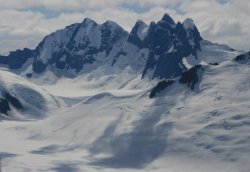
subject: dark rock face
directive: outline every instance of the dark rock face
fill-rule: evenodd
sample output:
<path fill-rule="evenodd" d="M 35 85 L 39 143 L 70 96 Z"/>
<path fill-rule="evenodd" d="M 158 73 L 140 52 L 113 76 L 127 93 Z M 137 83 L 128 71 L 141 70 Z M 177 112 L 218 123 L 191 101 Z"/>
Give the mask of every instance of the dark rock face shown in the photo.
<path fill-rule="evenodd" d="M 23 107 L 19 100 L 10 94 L 6 92 L 4 93 L 3 94 L 1 99 L 0 97 L 0 113 L 7 115 L 8 115 L 8 111 L 12 110 L 11 109 L 10 106 L 10 104 L 15 108 L 19 110 L 23 109 Z"/>
<path fill-rule="evenodd" d="M 203 69 L 202 66 L 203 65 L 197 65 L 193 67 L 187 71 L 182 74 L 179 80 L 179 81 L 181 84 L 185 84 L 193 90 L 195 86 L 195 83 L 196 85 L 199 81 L 199 77 L 197 73 L 199 69 Z"/>
<path fill-rule="evenodd" d="M 32 63 L 32 68 L 35 73 L 39 74 L 43 73 L 46 68 L 46 63 L 45 65 L 42 61 L 38 60 L 35 60 L 33 64 Z"/>
<path fill-rule="evenodd" d="M 22 67 L 28 59 L 33 57 L 34 51 L 26 48 L 22 50 L 17 50 L 13 52 L 9 52 L 11 53 L 7 56 L 0 56 L 0 64 L 8 66 L 11 69 L 18 69 Z"/>
<path fill-rule="evenodd" d="M 250 52 L 249 52 L 242 54 L 234 58 L 234 61 L 241 63 L 245 63 L 250 61 Z"/>
<path fill-rule="evenodd" d="M 0 113 L 7 115 L 8 111 L 10 111 L 11 110 L 7 99 L 5 98 L 1 98 L 0 101 Z"/>
<path fill-rule="evenodd" d="M 164 90 L 165 89 L 169 86 L 170 86 L 176 82 L 173 80 L 168 80 L 166 81 L 162 81 L 157 84 L 158 85 L 154 87 L 150 93 L 149 97 L 152 98 L 154 98 L 156 95 L 157 94 Z"/>
<path fill-rule="evenodd" d="M 179 83 L 184 84 L 185 84 L 193 90 L 194 90 L 195 86 L 199 81 L 198 71 L 200 70 L 204 70 L 202 66 L 203 65 L 197 65 L 182 73 L 180 78 L 179 79 Z M 158 83 L 151 91 L 149 97 L 152 98 L 156 97 L 157 95 L 158 94 L 176 82 L 178 82 L 176 78 L 175 80 L 165 80 Z"/>
<path fill-rule="evenodd" d="M 31 78 L 33 76 L 31 75 L 33 74 L 29 73 L 25 75 L 27 76 L 25 77 Z"/>
<path fill-rule="evenodd" d="M 147 27 L 145 23 L 142 21 L 137 21 L 134 27 L 133 27 L 131 32 L 130 33 L 127 41 L 133 44 L 134 46 L 135 44 L 138 48 L 142 48 L 144 47 L 143 42 L 144 41 L 140 39 L 138 35 L 138 32 L 140 32 L 139 28 L 140 29 L 142 27 Z"/>
<path fill-rule="evenodd" d="M 111 21 L 108 21 L 103 24 L 102 23 L 101 30 L 101 37 L 102 37 L 101 41 L 101 45 L 99 51 L 105 51 L 107 56 L 109 55 L 115 43 L 116 43 L 120 40 L 128 36 L 128 33 L 126 32 L 119 26 L 115 23 Z M 113 30 L 112 26 L 116 26 L 116 28 L 117 29 Z"/>
<path fill-rule="evenodd" d="M 149 47 L 150 51 L 149 57 L 143 72 L 143 78 L 145 74 L 146 75 L 148 70 L 154 70 L 153 78 L 157 77 L 158 78 L 163 78 L 167 79 L 174 78 L 180 75 L 184 71 L 186 70 L 185 66 L 182 63 L 182 58 L 192 54 L 196 56 L 196 52 L 200 49 L 200 42 L 202 39 L 195 25 L 191 28 L 185 28 L 185 23 L 179 23 L 175 24 L 172 18 L 168 15 L 164 15 L 164 17 L 157 24 L 153 23 L 149 26 L 149 32 L 146 38 L 144 43 L 146 47 Z"/>
<path fill-rule="evenodd" d="M 211 65 L 218 66 L 220 64 L 217 62 L 213 63 L 208 63 Z"/>

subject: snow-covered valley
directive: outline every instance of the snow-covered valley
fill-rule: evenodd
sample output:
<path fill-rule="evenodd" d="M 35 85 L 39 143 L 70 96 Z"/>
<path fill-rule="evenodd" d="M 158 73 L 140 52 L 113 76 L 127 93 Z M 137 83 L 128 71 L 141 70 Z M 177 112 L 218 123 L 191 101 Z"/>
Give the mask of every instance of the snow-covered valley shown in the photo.
<path fill-rule="evenodd" d="M 248 65 L 244 65 L 229 61 L 216 66 L 207 65 L 198 88 L 192 92 L 186 85 L 176 84 L 165 91 L 157 98 L 149 99 L 149 91 L 152 86 L 139 87 L 140 80 L 128 78 L 127 86 L 117 90 L 107 89 L 101 91 L 102 87 L 97 90 L 90 87 L 87 92 L 83 92 L 81 87 L 89 85 L 76 79 L 69 85 L 62 85 L 69 82 L 62 81 L 50 86 L 40 86 L 48 89 L 52 94 L 57 87 L 57 96 L 61 96 L 68 105 L 63 107 L 55 114 L 52 109 L 50 117 L 39 120 L 2 120 L 0 127 L 1 139 L 0 150 L 2 158 L 2 168 L 6 171 L 136 171 L 225 171 L 250 171 L 249 160 L 249 135 L 250 105 L 249 98 L 250 92 L 249 87 L 250 81 L 249 74 L 250 70 Z M 72 89 L 72 96 L 69 91 L 65 94 L 66 89 Z M 103 80 L 104 85 L 107 80 Z M 99 80 L 96 84 L 101 84 Z M 95 84 L 95 81 L 89 83 Z"/>

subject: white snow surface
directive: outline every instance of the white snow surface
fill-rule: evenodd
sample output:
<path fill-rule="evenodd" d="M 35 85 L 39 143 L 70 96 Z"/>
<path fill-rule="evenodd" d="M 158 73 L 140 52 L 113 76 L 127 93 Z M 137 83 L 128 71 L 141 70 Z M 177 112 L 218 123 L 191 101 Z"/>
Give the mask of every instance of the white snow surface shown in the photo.
<path fill-rule="evenodd" d="M 141 73 L 135 72 L 133 68 L 127 67 L 122 71 L 117 69 L 98 68 L 90 73 L 85 73 L 73 79 L 67 78 L 58 78 L 50 72 L 42 81 L 32 79 L 33 83 L 10 72 L 1 70 L 0 75 L 0 86 L 5 85 L 4 89 L 10 90 L 19 88 L 18 84 L 40 93 L 48 106 L 47 111 L 42 110 L 46 117 L 38 120 L 0 120 L 0 151 L 2 171 L 21 172 L 37 171 L 66 172 L 116 172 L 120 171 L 129 172 L 209 172 L 213 171 L 228 172 L 250 172 L 250 132 L 250 79 L 249 75 L 250 71 L 249 65 L 239 64 L 231 60 L 238 52 L 228 50 L 218 45 L 203 43 L 202 52 L 198 53 L 198 62 L 190 62 L 192 57 L 186 58 L 189 68 L 196 64 L 204 64 L 204 73 L 201 80 L 194 91 L 190 90 L 187 86 L 176 83 L 165 90 L 157 98 L 149 99 L 149 93 L 152 87 L 157 84 L 157 80 L 150 81 L 146 78 L 141 81 Z M 26 91 L 22 94 L 15 92 L 20 99 L 31 93 Z M 209 65 L 210 62 L 219 62 L 218 66 Z M 30 115 L 24 115 L 23 119 L 29 119 Z M 58 107 L 55 102 L 60 102 Z"/>
<path fill-rule="evenodd" d="M 195 28 L 196 27 L 192 19 L 188 18 L 184 20 L 183 25 L 185 30 L 191 30 Z"/>
<path fill-rule="evenodd" d="M 197 53 L 197 57 L 196 57 L 193 55 L 188 56 L 183 58 L 183 63 L 188 69 L 198 64 L 209 65 L 207 64 L 220 63 L 227 61 L 230 61 L 242 52 L 240 52 L 236 50 L 229 49 L 229 47 L 222 45 L 214 44 L 208 41 L 204 40 L 202 40 L 201 43 L 201 51 L 198 51 Z"/>
<path fill-rule="evenodd" d="M 138 21 L 140 22 L 140 27 L 138 29 L 137 34 L 141 41 L 143 41 L 147 35 L 148 34 L 149 26 L 142 21 Z"/>
<path fill-rule="evenodd" d="M 67 107 L 65 103 L 59 99 L 50 94 L 45 90 L 38 86 L 10 72 L 6 71 L 2 69 L 1 71 L 0 69 L 0 95 L 4 94 L 2 93 L 7 93 L 13 96 L 19 100 L 22 105 L 24 109 L 20 111 L 18 111 L 13 107 L 11 107 L 11 111 L 9 112 L 9 116 L 10 117 L 4 116 L 8 118 L 27 119 L 39 119 L 51 115 L 55 113 L 61 109 Z M 1 114 L 0 116 L 0 121 L 1 119 Z"/>

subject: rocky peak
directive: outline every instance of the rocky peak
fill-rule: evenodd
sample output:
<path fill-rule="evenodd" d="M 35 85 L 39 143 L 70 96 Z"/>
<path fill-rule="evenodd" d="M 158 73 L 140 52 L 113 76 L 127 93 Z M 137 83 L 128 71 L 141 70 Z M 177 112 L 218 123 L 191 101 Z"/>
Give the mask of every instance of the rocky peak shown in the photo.
<path fill-rule="evenodd" d="M 144 47 L 143 46 L 143 42 L 145 38 L 146 38 L 148 34 L 149 26 L 142 21 L 140 20 L 138 20 L 132 29 L 130 33 L 128 38 L 128 42 L 129 42 L 135 45 L 140 48 Z"/>
<path fill-rule="evenodd" d="M 28 65 L 32 65 L 32 71 L 28 73 L 42 73 L 47 70 L 56 71 L 55 73 L 60 73 L 75 72 L 76 76 L 80 72 L 84 72 L 85 66 L 93 66 L 92 70 L 105 63 L 112 64 L 110 67 L 115 66 L 121 68 L 128 65 L 133 66 L 138 70 L 143 73 L 142 77 L 151 71 L 152 78 L 156 77 L 170 79 L 179 76 L 182 72 L 186 70 L 182 62 L 182 58 L 196 53 L 200 48 L 200 42 L 202 39 L 197 28 L 191 19 L 187 19 L 182 23 L 178 22 L 177 25 L 174 21 L 168 14 L 164 14 L 161 20 L 156 23 L 152 21 L 149 26 L 142 21 L 138 20 L 129 34 L 124 29 L 114 22 L 108 21 L 102 24 L 98 24 L 91 19 L 85 18 L 82 23 L 78 23 L 68 26 L 64 29 L 59 30 L 45 37 L 43 41 L 39 44 L 35 50 L 25 50 L 21 52 L 17 52 L 19 57 L 20 63 L 16 64 L 17 61 L 13 54 L 0 58 L 0 64 L 7 65 L 11 68 L 21 68 L 25 64 L 28 58 L 31 58 Z"/>
<path fill-rule="evenodd" d="M 138 20 L 132 29 L 131 34 L 132 34 L 140 36 L 141 34 L 146 33 L 146 30 L 144 30 L 148 28 L 148 25 L 143 22 L 142 20 Z"/>
<path fill-rule="evenodd" d="M 200 42 L 202 39 L 198 30 L 192 19 L 187 18 L 187 20 L 186 18 L 182 24 L 184 29 L 185 29 L 186 33 L 186 37 L 193 49 L 200 49 Z"/>
<path fill-rule="evenodd" d="M 200 50 L 200 42 L 202 39 L 198 30 L 191 19 L 187 19 L 182 23 L 178 22 L 176 25 L 171 17 L 167 14 L 165 14 L 162 19 L 156 25 L 152 24 L 150 26 L 149 33 L 147 37 L 147 45 L 150 49 L 150 54 L 146 66 L 144 70 L 143 77 L 148 71 L 153 70 L 153 77 L 170 79 L 179 76 L 182 72 L 186 70 L 184 65 L 182 63 L 182 58 L 191 55 L 196 55 L 197 50 Z"/>
<path fill-rule="evenodd" d="M 89 18 L 84 18 L 83 22 L 81 23 L 87 25 L 94 24 L 92 25 L 97 25 L 97 23 L 93 20 Z"/>
<path fill-rule="evenodd" d="M 175 23 L 173 19 L 171 18 L 169 14 L 165 13 L 161 20 L 160 21 L 160 22 L 165 23 L 167 23 L 171 25 L 175 25 Z"/>

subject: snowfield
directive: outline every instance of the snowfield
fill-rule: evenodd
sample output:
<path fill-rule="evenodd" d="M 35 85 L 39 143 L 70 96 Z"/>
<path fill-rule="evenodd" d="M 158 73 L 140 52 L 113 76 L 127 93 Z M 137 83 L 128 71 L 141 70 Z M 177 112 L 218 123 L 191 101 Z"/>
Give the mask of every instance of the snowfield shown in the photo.
<path fill-rule="evenodd" d="M 184 84 L 176 83 L 163 91 L 156 98 L 150 99 L 149 94 L 152 87 L 156 85 L 157 81 L 141 80 L 140 75 L 133 75 L 128 71 L 111 75 L 86 74 L 73 79 L 60 78 L 53 84 L 33 84 L 17 76 L 6 71 L 1 71 L 1 89 L 4 81 L 6 88 L 16 88 L 17 83 L 24 85 L 37 91 L 46 99 L 47 108 L 46 117 L 39 120 L 28 120 L 32 115 L 41 114 L 35 111 L 26 116 L 26 120 L 1 120 L 0 125 L 0 133 L 1 137 L 0 148 L 3 171 L 19 172 L 36 171 L 91 171 L 102 171 L 106 172 L 121 171 L 132 171 L 181 172 L 185 171 L 196 172 L 208 172 L 212 171 L 229 172 L 245 172 L 250 171 L 250 137 L 249 133 L 250 129 L 250 79 L 249 75 L 250 71 L 249 65 L 226 60 L 218 65 L 203 64 L 204 73 L 193 91 Z M 62 103 L 57 108 L 52 108 L 55 104 L 55 100 Z M 23 97 L 17 93 L 18 97 Z"/>

